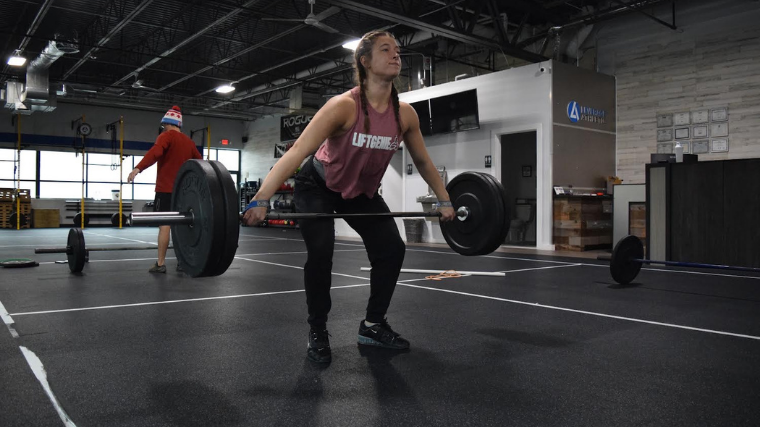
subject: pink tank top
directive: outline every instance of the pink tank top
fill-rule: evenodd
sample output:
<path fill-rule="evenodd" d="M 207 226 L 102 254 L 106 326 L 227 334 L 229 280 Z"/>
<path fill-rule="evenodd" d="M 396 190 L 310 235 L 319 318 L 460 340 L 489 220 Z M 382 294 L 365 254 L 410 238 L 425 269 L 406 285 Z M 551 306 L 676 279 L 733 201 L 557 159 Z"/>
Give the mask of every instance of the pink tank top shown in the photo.
<path fill-rule="evenodd" d="M 382 178 L 393 156 L 402 141 L 402 135 L 399 135 L 393 107 L 391 102 L 383 113 L 378 113 L 371 105 L 367 105 L 370 121 L 370 134 L 364 131 L 364 113 L 361 107 L 359 87 L 355 87 L 350 91 L 356 103 L 357 119 L 352 128 L 341 136 L 328 138 L 314 156 L 324 165 L 326 186 L 332 191 L 339 192 L 344 199 L 351 199 L 363 193 L 372 199 L 379 186 Z"/>

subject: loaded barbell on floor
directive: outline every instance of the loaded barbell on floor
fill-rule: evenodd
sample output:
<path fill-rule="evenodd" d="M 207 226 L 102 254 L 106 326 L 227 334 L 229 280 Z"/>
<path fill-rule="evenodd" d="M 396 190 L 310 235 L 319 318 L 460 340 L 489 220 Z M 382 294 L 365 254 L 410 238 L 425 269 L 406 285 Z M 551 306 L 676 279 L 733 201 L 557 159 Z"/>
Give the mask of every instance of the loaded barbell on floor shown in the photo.
<path fill-rule="evenodd" d="M 171 212 L 145 213 L 132 213 L 130 217 L 132 226 L 151 226 L 170 225 L 176 255 L 186 273 L 192 277 L 213 276 L 224 273 L 234 258 L 238 243 L 240 219 L 237 190 L 230 174 L 222 164 L 216 161 L 188 160 L 179 170 L 173 187 Z M 497 249 L 505 239 L 509 226 L 509 218 L 504 189 L 496 179 L 489 174 L 474 172 L 464 172 L 453 178 L 446 187 L 457 215 L 457 219 L 440 224 L 444 238 L 452 249 L 463 255 L 485 255 Z M 404 217 L 436 217 L 441 215 L 437 212 L 391 212 L 385 213 L 345 214 L 322 213 L 268 214 L 268 219 L 305 219 L 374 217 L 379 216 Z"/>
<path fill-rule="evenodd" d="M 81 272 L 85 264 L 89 259 L 89 252 L 106 251 L 143 250 L 152 250 L 157 248 L 157 246 L 140 246 L 86 247 L 85 242 L 84 235 L 81 229 L 73 228 L 69 231 L 66 247 L 51 247 L 35 248 L 34 254 L 59 253 L 66 253 L 67 259 L 70 270 L 75 273 Z"/>
<path fill-rule="evenodd" d="M 742 271 L 760 273 L 760 268 L 710 264 L 689 262 L 673 261 L 664 261 L 644 259 L 644 249 L 640 238 L 630 235 L 621 239 L 615 246 L 610 256 L 601 255 L 596 258 L 599 260 L 606 261 L 610 261 L 610 271 L 613 278 L 619 284 L 626 285 L 630 283 L 636 278 L 640 271 L 643 264 L 654 264 L 698 268 L 716 269 Z"/>

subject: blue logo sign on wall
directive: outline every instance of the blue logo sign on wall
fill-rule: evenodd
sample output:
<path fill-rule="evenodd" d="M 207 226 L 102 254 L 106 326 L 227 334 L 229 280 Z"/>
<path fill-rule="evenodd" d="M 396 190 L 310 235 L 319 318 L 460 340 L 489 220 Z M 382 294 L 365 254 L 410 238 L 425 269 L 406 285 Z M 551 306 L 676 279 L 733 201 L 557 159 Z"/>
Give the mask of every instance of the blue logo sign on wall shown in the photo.
<path fill-rule="evenodd" d="M 570 101 L 567 106 L 567 116 L 572 123 L 576 123 L 580 121 L 599 124 L 606 124 L 606 111 L 604 110 L 594 108 L 580 105 L 575 101 Z"/>
<path fill-rule="evenodd" d="M 573 101 L 572 101 L 568 104 L 567 109 L 567 114 L 571 122 L 576 123 L 580 118 L 577 102 Z"/>

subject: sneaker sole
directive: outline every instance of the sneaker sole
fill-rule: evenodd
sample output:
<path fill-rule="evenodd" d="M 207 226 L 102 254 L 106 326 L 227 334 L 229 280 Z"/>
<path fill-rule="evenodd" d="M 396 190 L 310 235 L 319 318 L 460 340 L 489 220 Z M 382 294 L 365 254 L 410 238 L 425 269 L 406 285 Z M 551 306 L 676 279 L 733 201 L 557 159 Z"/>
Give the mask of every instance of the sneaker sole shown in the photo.
<path fill-rule="evenodd" d="M 362 335 L 358 335 L 358 344 L 378 347 L 390 349 L 401 350 L 406 350 L 410 348 L 407 346 L 405 347 L 393 346 L 385 344 L 368 337 Z"/>

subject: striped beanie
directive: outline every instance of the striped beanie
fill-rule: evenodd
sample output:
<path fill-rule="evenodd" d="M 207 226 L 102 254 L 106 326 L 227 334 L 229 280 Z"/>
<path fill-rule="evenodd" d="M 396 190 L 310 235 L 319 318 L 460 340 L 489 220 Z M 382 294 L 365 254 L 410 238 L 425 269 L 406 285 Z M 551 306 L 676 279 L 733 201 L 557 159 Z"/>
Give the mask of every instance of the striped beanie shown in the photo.
<path fill-rule="evenodd" d="M 182 128 L 182 114 L 180 109 L 178 106 L 174 106 L 169 110 L 167 112 L 160 123 L 167 124 L 176 126 Z"/>

